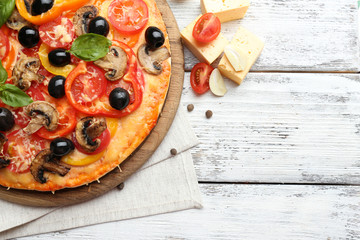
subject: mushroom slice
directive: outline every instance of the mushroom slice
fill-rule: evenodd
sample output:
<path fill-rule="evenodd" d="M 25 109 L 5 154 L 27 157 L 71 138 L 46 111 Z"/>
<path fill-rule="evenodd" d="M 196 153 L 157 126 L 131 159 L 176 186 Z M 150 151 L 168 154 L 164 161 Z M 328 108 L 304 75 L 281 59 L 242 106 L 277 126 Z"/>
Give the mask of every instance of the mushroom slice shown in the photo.
<path fill-rule="evenodd" d="M 30 171 L 36 181 L 41 183 L 45 183 L 48 181 L 47 180 L 44 176 L 44 172 L 46 171 L 59 174 L 60 176 L 64 176 L 69 172 L 70 168 L 61 164 L 53 155 L 50 149 L 45 149 L 41 151 L 40 151 L 32 161 L 30 167 Z"/>
<path fill-rule="evenodd" d="M 93 139 L 101 135 L 103 131 L 105 131 L 107 127 L 105 118 L 86 117 L 81 119 L 80 120 L 77 124 L 75 134 L 76 139 L 80 146 L 87 152 L 93 152 L 99 147 L 101 143 L 101 139 L 96 139 L 94 142 Z"/>
<path fill-rule="evenodd" d="M 18 61 L 17 61 L 13 70 L 14 81 L 13 79 L 13 81 L 14 85 L 18 87 L 23 91 L 27 90 L 31 85 L 31 81 L 36 81 L 40 83 L 43 81 L 44 78 L 45 77 L 37 73 L 40 68 L 41 64 L 39 59 L 32 57 L 27 57 L 26 55 L 22 55 Z"/>
<path fill-rule="evenodd" d="M 95 6 L 91 5 L 87 5 L 78 9 L 75 14 L 73 18 L 73 23 L 75 28 L 75 32 L 77 36 L 79 36 L 88 32 L 88 26 L 90 21 L 98 15 L 98 10 Z"/>
<path fill-rule="evenodd" d="M 6 25 L 10 28 L 19 31 L 22 27 L 26 26 L 30 26 L 31 24 L 21 16 L 17 9 L 15 8 L 11 15 L 6 22 Z"/>
<path fill-rule="evenodd" d="M 162 70 L 162 62 L 169 58 L 170 54 L 169 50 L 165 47 L 159 48 L 154 50 L 150 50 L 146 45 L 147 44 L 144 44 L 139 47 L 138 52 L 138 59 L 145 71 L 151 74 L 157 75 L 161 74 Z"/>
<path fill-rule="evenodd" d="M 27 106 L 25 109 L 25 113 L 31 117 L 31 119 L 28 125 L 23 129 L 26 133 L 31 134 L 37 131 L 42 127 L 44 126 L 47 130 L 52 131 L 53 131 L 57 128 L 59 119 L 59 114 L 57 110 L 54 106 L 47 102 L 43 101 L 35 101 Z"/>
<path fill-rule="evenodd" d="M 94 64 L 100 67 L 106 71 L 105 76 L 109 81 L 114 81 L 118 80 L 124 76 L 126 70 L 127 64 L 127 55 L 123 49 L 119 47 L 113 46 L 110 49 L 109 53 L 104 57 L 94 62 Z"/>

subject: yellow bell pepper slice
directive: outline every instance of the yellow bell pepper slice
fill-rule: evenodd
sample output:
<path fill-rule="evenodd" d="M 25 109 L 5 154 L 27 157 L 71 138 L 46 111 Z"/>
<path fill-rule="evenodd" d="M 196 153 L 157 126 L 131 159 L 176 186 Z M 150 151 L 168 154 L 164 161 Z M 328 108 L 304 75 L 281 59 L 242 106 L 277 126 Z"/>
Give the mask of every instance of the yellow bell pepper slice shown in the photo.
<path fill-rule="evenodd" d="M 75 151 L 68 155 L 62 158 L 62 162 L 74 166 L 84 166 L 90 164 L 99 160 L 105 155 L 106 151 L 106 150 L 94 155 L 87 155 L 75 150 Z M 106 118 L 108 130 L 109 130 L 111 137 L 114 137 L 118 128 L 118 119 L 114 118 Z"/>
<path fill-rule="evenodd" d="M 55 0 L 52 8 L 46 12 L 36 16 L 31 15 L 27 10 L 24 0 L 16 0 L 16 6 L 21 16 L 27 20 L 28 21 L 36 25 L 40 25 L 51 21 L 62 15 L 62 13 L 68 10 L 75 10 L 81 7 L 86 4 L 89 0 Z"/>
<path fill-rule="evenodd" d="M 50 64 L 48 57 L 48 54 L 51 50 L 51 48 L 47 45 L 43 43 L 42 43 L 39 49 L 38 55 L 42 64 L 46 70 L 55 75 L 61 75 L 65 77 L 67 77 L 72 70 L 77 66 L 70 64 L 69 64 L 63 67 L 56 67 Z"/>

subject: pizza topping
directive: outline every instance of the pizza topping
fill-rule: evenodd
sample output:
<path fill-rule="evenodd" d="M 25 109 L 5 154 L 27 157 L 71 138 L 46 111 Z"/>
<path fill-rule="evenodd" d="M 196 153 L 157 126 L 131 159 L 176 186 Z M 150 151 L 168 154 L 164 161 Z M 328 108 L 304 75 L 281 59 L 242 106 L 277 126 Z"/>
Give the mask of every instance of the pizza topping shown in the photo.
<path fill-rule="evenodd" d="M 87 152 L 93 152 L 99 147 L 101 143 L 101 139 L 94 139 L 98 137 L 107 129 L 106 120 L 105 118 L 85 117 L 80 120 L 77 124 L 76 128 L 75 137 L 78 144 Z"/>
<path fill-rule="evenodd" d="M 31 85 L 31 81 L 36 81 L 40 83 L 43 81 L 44 78 L 45 77 L 37 73 L 40 68 L 41 64 L 39 59 L 32 57 L 27 57 L 26 55 L 22 55 L 18 61 L 17 61 L 12 73 L 14 78 L 13 80 L 13 84 L 18 87 L 22 90 L 24 91 L 28 89 Z"/>
<path fill-rule="evenodd" d="M 155 49 L 160 47 L 164 44 L 165 40 L 164 34 L 163 33 L 159 28 L 152 26 L 150 27 L 148 27 L 145 33 L 145 39 L 147 44 L 150 49 Z"/>
<path fill-rule="evenodd" d="M 48 86 L 48 91 L 50 95 L 51 96 L 55 98 L 63 98 L 61 97 L 65 96 L 65 82 L 66 78 L 60 75 L 57 75 L 50 80 Z"/>
<path fill-rule="evenodd" d="M 64 67 L 69 64 L 71 63 L 71 58 L 70 53 L 65 50 L 66 49 L 59 48 L 51 51 L 48 55 L 48 57 L 50 64 L 56 67 Z"/>
<path fill-rule="evenodd" d="M 0 131 L 7 131 L 13 128 L 15 121 L 14 116 L 11 111 L 10 111 L 6 108 L 1 107 L 0 110 Z"/>
<path fill-rule="evenodd" d="M 0 133 L 0 153 L 4 153 L 3 152 L 4 145 L 8 140 L 4 134 L 2 133 Z M 1 159 L 0 161 L 1 162 Z M 1 163 L 0 164 L 1 166 Z"/>
<path fill-rule="evenodd" d="M 31 24 L 21 16 L 16 8 L 15 8 L 11 15 L 8 19 L 6 23 L 6 25 L 10 28 L 18 31 L 25 26 L 30 26 Z"/>
<path fill-rule="evenodd" d="M 10 163 L 10 160 L 5 159 L 1 157 L 0 160 L 0 169 L 3 168 L 7 167 Z"/>
<path fill-rule="evenodd" d="M 90 21 L 88 28 L 89 33 L 93 33 L 105 36 L 107 36 L 109 32 L 109 24 L 106 19 L 100 16 L 98 16 Z"/>
<path fill-rule="evenodd" d="M 62 138 L 57 138 L 53 140 L 50 144 L 50 149 L 55 156 L 59 156 L 60 157 L 64 156 L 68 154 L 75 149 L 74 143 L 69 139 L 68 138 L 60 137 Z"/>
<path fill-rule="evenodd" d="M 18 34 L 18 39 L 21 45 L 26 48 L 32 48 L 36 46 L 39 43 L 40 39 L 39 33 L 38 30 L 32 27 L 26 26 L 25 26 L 21 28 Z"/>
<path fill-rule="evenodd" d="M 57 75 L 68 76 L 71 71 L 75 68 L 75 65 L 73 64 L 69 64 L 64 67 L 56 67 L 51 64 L 48 56 L 52 49 L 48 46 L 45 44 L 41 44 L 39 50 L 38 55 L 43 67 L 49 72 L 55 75 Z"/>
<path fill-rule="evenodd" d="M 15 7 L 15 1 L 13 0 L 9 0 L 11 1 L 0 1 L 0 27 L 4 24 L 11 15 Z"/>
<path fill-rule="evenodd" d="M 104 57 L 94 62 L 94 64 L 100 67 L 106 71 L 105 75 L 106 79 L 110 81 L 114 81 L 118 80 L 124 76 L 127 66 L 127 55 L 123 49 L 119 47 L 113 46 L 110 49 L 109 53 Z"/>
<path fill-rule="evenodd" d="M 48 23 L 44 24 L 39 27 L 39 32 L 41 40 L 49 46 L 53 48 L 68 48 L 72 42 L 75 36 L 75 32 L 73 24 L 70 19 L 69 19 L 65 17 L 59 17 L 56 19 Z"/>
<path fill-rule="evenodd" d="M 42 127 L 44 126 L 48 131 L 53 131 L 58 127 L 59 115 L 58 111 L 57 110 L 54 106 L 47 102 L 43 101 L 35 101 L 29 105 L 25 108 L 25 112 L 27 115 L 31 117 L 31 119 L 28 125 L 23 129 L 26 133 L 31 134 L 37 131 Z"/>
<path fill-rule="evenodd" d="M 101 35 L 96 34 L 92 33 L 88 33 L 80 36 L 74 41 L 71 47 L 70 53 L 71 53 L 75 56 L 85 61 L 95 61 L 106 56 L 109 52 L 109 48 L 112 44 L 112 42 L 107 38 Z"/>
<path fill-rule="evenodd" d="M 108 11 L 108 16 L 110 21 L 115 28 L 121 33 L 127 35 L 131 35 L 137 33 L 143 29 L 146 25 L 149 18 L 149 14 L 148 7 L 143 0 L 114 0 L 110 5 Z"/>
<path fill-rule="evenodd" d="M 84 6 L 77 10 L 73 18 L 73 23 L 75 27 L 75 32 L 77 36 L 79 36 L 89 32 L 88 29 L 89 24 L 91 20 L 95 18 L 98 14 L 98 10 L 95 6 L 91 5 L 86 5 L 88 6 Z"/>
<path fill-rule="evenodd" d="M 29 0 L 30 10 L 29 12 L 34 16 L 40 15 L 48 11 L 52 8 L 54 4 L 54 0 Z M 25 0 L 25 4 L 26 2 L 26 0 Z"/>
<path fill-rule="evenodd" d="M 151 50 L 145 45 L 147 44 L 144 44 L 139 47 L 138 54 L 138 58 L 139 62 L 143 67 L 145 71 L 151 74 L 158 75 L 162 73 L 162 62 L 169 58 L 170 54 L 169 50 L 165 47 L 156 49 L 157 50 Z"/>
<path fill-rule="evenodd" d="M 47 182 L 47 180 L 44 176 L 45 171 L 59 174 L 60 176 L 64 176 L 69 172 L 70 168 L 66 166 L 61 164 L 57 158 L 55 158 L 50 149 L 46 149 L 41 151 L 40 151 L 32 161 L 31 164 L 30 169 L 31 173 L 36 181 L 42 183 L 42 184 Z"/>
<path fill-rule="evenodd" d="M 113 109 L 122 110 L 124 109 L 129 105 L 130 101 L 130 96 L 127 90 L 119 87 L 112 90 L 109 96 L 109 100 L 111 107 L 115 108 Z"/>

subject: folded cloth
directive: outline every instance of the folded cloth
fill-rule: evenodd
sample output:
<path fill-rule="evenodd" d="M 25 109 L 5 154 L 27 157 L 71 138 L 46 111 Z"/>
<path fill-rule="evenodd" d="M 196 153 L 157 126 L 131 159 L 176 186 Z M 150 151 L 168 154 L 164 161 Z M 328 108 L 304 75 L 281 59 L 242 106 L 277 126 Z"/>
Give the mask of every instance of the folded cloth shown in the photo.
<path fill-rule="evenodd" d="M 194 168 L 191 155 L 188 149 L 196 145 L 198 141 L 191 128 L 181 107 L 180 108 L 167 135 L 159 147 L 145 165 L 125 182 L 125 186 L 123 190 L 115 189 L 104 195 L 96 199 L 84 203 L 66 207 L 58 208 L 37 208 L 17 205 L 0 200 L 0 204 L 3 210 L 0 216 L 0 239 L 11 238 L 67 229 L 94 224 L 151 215 L 168 212 L 192 208 L 201 208 L 201 200 Z M 171 147 L 177 149 L 178 153 L 176 156 L 171 156 L 170 151 Z"/>

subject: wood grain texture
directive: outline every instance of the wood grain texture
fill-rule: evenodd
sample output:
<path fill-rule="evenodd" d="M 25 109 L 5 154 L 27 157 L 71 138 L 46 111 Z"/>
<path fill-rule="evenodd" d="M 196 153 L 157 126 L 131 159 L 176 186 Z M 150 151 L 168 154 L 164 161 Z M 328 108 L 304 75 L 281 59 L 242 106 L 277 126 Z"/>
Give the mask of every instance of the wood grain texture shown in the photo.
<path fill-rule="evenodd" d="M 156 1 L 161 12 L 168 31 L 170 41 L 172 56 L 172 74 L 169 88 L 167 98 L 157 124 L 149 136 L 137 150 L 126 160 L 121 165 L 122 173 L 117 168 L 112 171 L 100 179 L 101 184 L 94 182 L 88 185 L 73 189 L 66 189 L 58 191 L 54 194 L 47 192 L 38 192 L 12 189 L 8 190 L 4 187 L 0 187 L 0 198 L 12 202 L 25 205 L 46 207 L 63 206 L 79 203 L 95 198 L 107 192 L 126 180 L 130 175 L 138 170 L 147 160 L 158 147 L 169 129 L 175 116 L 180 100 L 184 76 L 183 63 L 184 65 L 183 49 L 180 40 L 179 30 L 175 19 L 166 1 L 167 0 L 156 0 Z"/>
<path fill-rule="evenodd" d="M 327 186 L 272 185 L 245 185 L 202 184 L 201 189 L 204 204 L 204 208 L 200 210 L 191 210 L 143 218 L 97 225 L 35 236 L 37 240 L 48 239 L 90 239 L 214 239 L 265 239 L 269 240 L 290 239 L 358 239 L 360 235 L 359 206 L 360 186 L 341 187 Z M 24 240 L 35 238 L 20 238 Z"/>
<path fill-rule="evenodd" d="M 232 39 L 234 32 L 240 25 L 247 28 L 265 41 L 265 47 L 262 54 L 251 71 L 300 71 L 339 72 L 359 72 L 360 68 L 358 48 L 359 48 L 357 28 L 358 24 L 356 0 L 339 0 L 335 1 L 321 0 L 253 0 L 244 19 L 222 24 L 222 32 L 228 40 Z M 178 22 L 181 31 L 200 14 L 200 1 L 194 0 L 168 0 Z M 198 61 L 185 47 L 185 69 L 190 70 Z"/>
<path fill-rule="evenodd" d="M 222 98 L 213 96 L 210 91 L 202 96 L 195 95 L 189 83 L 189 74 L 186 72 L 182 103 L 185 110 L 187 104 L 194 103 L 195 109 L 187 115 L 201 144 L 191 150 L 198 176 L 200 181 L 221 182 L 265 182 L 288 183 L 327 183 L 360 184 L 360 80 L 358 74 L 321 74 L 287 73 L 250 73 L 242 84 L 238 87 L 230 81 L 226 81 L 229 92 Z M 205 112 L 209 109 L 213 111 L 212 119 L 206 119 Z"/>

